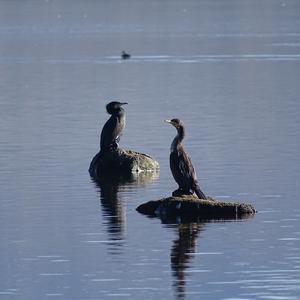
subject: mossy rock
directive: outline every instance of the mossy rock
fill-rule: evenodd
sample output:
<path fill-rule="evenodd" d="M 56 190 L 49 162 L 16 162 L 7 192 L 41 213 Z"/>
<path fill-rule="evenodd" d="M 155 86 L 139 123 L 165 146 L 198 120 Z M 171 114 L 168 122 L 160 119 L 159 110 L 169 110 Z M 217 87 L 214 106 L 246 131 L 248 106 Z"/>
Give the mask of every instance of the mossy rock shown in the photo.
<path fill-rule="evenodd" d="M 100 152 L 95 155 L 91 162 L 89 169 L 90 176 L 96 179 L 100 177 L 104 173 L 123 173 L 125 174 L 139 172 L 153 172 L 159 170 L 159 163 L 149 155 L 130 150 L 126 150 L 118 148 L 117 150 L 109 152 Z"/>
<path fill-rule="evenodd" d="M 150 201 L 139 206 L 136 210 L 141 213 L 150 216 L 157 216 L 163 218 L 176 218 L 178 217 L 188 219 L 200 219 L 204 220 L 215 219 L 233 219 L 253 216 L 256 212 L 255 208 L 251 204 L 231 202 L 225 202 L 210 198 L 206 200 L 199 199 L 193 195 L 183 195 L 181 196 L 174 196 L 154 201 Z"/>

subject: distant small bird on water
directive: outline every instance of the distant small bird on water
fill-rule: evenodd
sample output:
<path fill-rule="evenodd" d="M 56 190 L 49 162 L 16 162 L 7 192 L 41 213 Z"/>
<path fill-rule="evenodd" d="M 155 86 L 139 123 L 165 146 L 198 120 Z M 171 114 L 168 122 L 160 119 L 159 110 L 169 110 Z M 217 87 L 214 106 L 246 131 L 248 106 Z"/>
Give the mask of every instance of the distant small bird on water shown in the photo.
<path fill-rule="evenodd" d="M 120 102 L 114 101 L 107 104 L 106 107 L 107 113 L 111 115 L 111 116 L 107 121 L 103 127 L 101 134 L 100 143 L 100 151 L 102 152 L 113 151 L 117 149 L 119 141 L 125 126 L 125 111 L 122 106 L 129 103 L 125 102 Z"/>
<path fill-rule="evenodd" d="M 182 121 L 176 118 L 171 120 L 165 120 L 165 122 L 169 123 L 174 126 L 177 130 L 177 134 L 174 139 L 171 145 L 170 162 L 170 166 L 174 180 L 178 183 L 179 187 L 178 191 L 183 194 L 190 194 L 195 192 L 199 199 L 208 199 L 205 195 L 201 190 L 199 186 L 194 168 L 190 159 L 188 155 L 185 151 L 181 142 L 185 135 L 185 129 Z"/>
<path fill-rule="evenodd" d="M 131 55 L 127 53 L 123 50 L 121 55 L 122 59 L 128 59 L 132 56 Z"/>

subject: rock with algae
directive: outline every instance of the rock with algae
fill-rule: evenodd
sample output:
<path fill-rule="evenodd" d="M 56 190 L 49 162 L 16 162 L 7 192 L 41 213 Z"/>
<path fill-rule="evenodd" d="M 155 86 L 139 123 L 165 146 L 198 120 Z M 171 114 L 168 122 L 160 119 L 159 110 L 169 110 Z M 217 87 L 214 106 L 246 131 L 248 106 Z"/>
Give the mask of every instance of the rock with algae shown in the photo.
<path fill-rule="evenodd" d="M 154 201 L 150 201 L 137 207 L 137 211 L 148 216 L 157 216 L 162 218 L 167 217 L 172 218 L 177 217 L 186 218 L 211 219 L 222 219 L 241 218 L 247 216 L 254 215 L 256 212 L 255 208 L 250 204 L 231 202 L 225 202 L 209 198 L 206 200 L 199 199 L 194 195 L 178 195 Z"/>
<path fill-rule="evenodd" d="M 89 169 L 90 176 L 96 179 L 102 174 L 106 172 L 115 173 L 123 173 L 146 172 L 153 172 L 159 170 L 159 163 L 149 155 L 130 150 L 126 150 L 119 148 L 117 150 L 110 152 L 100 152 L 94 156 L 91 162 Z"/>

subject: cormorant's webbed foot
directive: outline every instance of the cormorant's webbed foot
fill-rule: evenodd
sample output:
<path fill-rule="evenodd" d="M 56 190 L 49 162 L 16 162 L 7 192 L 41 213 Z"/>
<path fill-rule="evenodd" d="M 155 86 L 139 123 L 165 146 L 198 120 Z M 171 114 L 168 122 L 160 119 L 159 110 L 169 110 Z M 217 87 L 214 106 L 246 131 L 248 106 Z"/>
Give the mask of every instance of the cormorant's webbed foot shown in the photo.
<path fill-rule="evenodd" d="M 185 189 L 179 188 L 178 189 L 172 192 L 172 196 L 177 197 L 179 197 L 185 195 L 193 195 L 193 192 L 184 190 Z"/>

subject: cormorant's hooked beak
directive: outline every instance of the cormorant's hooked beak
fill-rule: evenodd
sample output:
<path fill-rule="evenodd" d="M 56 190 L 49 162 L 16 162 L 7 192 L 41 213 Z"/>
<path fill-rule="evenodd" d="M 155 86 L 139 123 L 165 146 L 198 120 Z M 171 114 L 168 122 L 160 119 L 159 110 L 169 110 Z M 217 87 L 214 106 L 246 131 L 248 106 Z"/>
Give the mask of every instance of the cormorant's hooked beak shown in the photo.
<path fill-rule="evenodd" d="M 120 103 L 120 105 L 127 105 L 129 103 L 126 102 L 122 102 L 124 103 Z"/>
<path fill-rule="evenodd" d="M 169 119 L 165 120 L 163 120 L 167 123 L 168 123 L 173 126 L 176 127 L 172 121 L 173 120 L 167 120 Z"/>
<path fill-rule="evenodd" d="M 173 120 L 167 120 L 169 119 L 165 120 L 164 121 L 172 125 L 173 126 L 174 126 L 177 130 L 179 126 L 178 125 L 176 121 L 176 120 L 171 119 Z"/>

